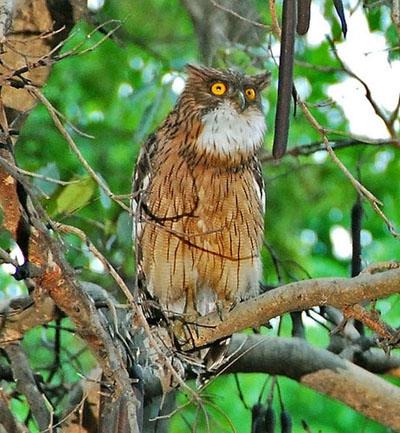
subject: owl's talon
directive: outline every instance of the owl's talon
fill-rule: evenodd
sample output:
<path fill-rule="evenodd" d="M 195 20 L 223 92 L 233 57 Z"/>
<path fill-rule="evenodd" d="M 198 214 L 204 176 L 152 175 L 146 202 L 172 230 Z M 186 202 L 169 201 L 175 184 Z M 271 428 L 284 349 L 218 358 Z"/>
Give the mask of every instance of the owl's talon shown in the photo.
<path fill-rule="evenodd" d="M 197 322 L 198 314 L 196 313 L 194 314 L 185 314 L 180 318 L 173 321 L 172 331 L 178 344 L 181 346 L 187 345 L 191 341 L 193 340 L 193 333 L 198 334 L 198 326 Z"/>
<path fill-rule="evenodd" d="M 229 311 L 230 311 L 230 307 L 231 303 L 224 300 L 218 300 L 216 303 L 216 310 L 219 317 L 221 321 L 224 321 L 226 318 L 226 312 Z"/>
<path fill-rule="evenodd" d="M 233 310 L 236 306 L 238 304 L 238 300 L 235 299 L 232 303 L 230 303 L 228 310 L 229 312 Z"/>

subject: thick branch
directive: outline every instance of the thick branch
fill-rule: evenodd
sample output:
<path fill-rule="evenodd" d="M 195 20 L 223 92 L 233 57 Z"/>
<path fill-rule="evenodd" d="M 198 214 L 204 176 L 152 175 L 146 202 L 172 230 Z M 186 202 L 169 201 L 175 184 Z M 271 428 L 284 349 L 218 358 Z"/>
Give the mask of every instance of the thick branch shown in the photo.
<path fill-rule="evenodd" d="M 283 375 L 291 378 L 319 392 L 323 393 L 343 402 L 366 416 L 375 420 L 397 431 L 400 427 L 400 389 L 395 386 L 342 358 L 323 349 L 313 347 L 302 340 L 294 338 L 289 339 L 276 337 L 235 335 L 229 349 L 237 360 L 229 367 L 228 372 L 262 372 L 274 375 Z"/>
<path fill-rule="evenodd" d="M 352 279 L 340 278 L 324 278 L 301 281 L 289 284 L 270 291 L 258 297 L 239 304 L 226 314 L 222 322 L 217 312 L 198 319 L 196 325 L 187 325 L 187 338 L 188 342 L 183 349 L 204 346 L 248 327 L 253 327 L 263 325 L 269 320 L 288 312 L 306 310 L 315 306 L 328 305 L 340 308 L 361 302 L 381 298 L 400 291 L 400 269 L 395 269 L 375 274 L 363 274 Z"/>
<path fill-rule="evenodd" d="M 18 422 L 14 417 L 9 407 L 9 403 L 8 398 L 4 391 L 0 389 L 0 432 L 5 430 L 1 430 L 1 426 L 5 429 L 6 433 L 28 433 L 28 429 L 23 425 Z"/>
<path fill-rule="evenodd" d="M 31 410 L 39 426 L 40 430 L 45 430 L 50 426 L 51 418 L 49 410 L 47 407 L 45 398 L 42 395 L 37 386 L 26 355 L 19 345 L 19 344 L 9 344 L 5 350 L 11 362 L 11 366 L 14 378 L 19 392 L 25 395 L 29 404 Z"/>
<path fill-rule="evenodd" d="M 35 298 L 35 303 L 32 303 L 32 299 L 29 297 L 17 299 L 21 304 L 19 308 L 17 306 L 11 305 L 12 308 L 0 311 L 0 346 L 6 345 L 12 342 L 15 342 L 23 338 L 24 334 L 32 328 L 48 323 L 55 318 L 55 306 L 53 300 L 46 295 Z"/>
<path fill-rule="evenodd" d="M 116 383 L 116 396 L 124 395 L 127 400 L 127 411 L 129 419 L 131 433 L 139 432 L 136 410 L 139 404 L 132 388 L 130 379 L 120 355 L 109 334 L 103 327 L 94 305 L 76 281 L 72 270 L 65 260 L 59 246 L 58 242 L 54 240 L 38 221 L 32 220 L 33 224 L 37 230 L 41 232 L 42 238 L 46 240 L 49 254 L 46 272 L 40 280 L 40 287 L 47 291 L 56 304 L 67 314 L 76 325 L 78 333 L 88 344 L 94 353 L 108 379 Z"/>

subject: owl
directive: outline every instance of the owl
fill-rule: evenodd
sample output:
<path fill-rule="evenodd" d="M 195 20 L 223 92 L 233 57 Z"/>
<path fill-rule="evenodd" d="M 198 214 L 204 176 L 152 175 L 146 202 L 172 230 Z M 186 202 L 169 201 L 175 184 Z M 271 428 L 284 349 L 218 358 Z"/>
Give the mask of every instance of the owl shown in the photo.
<path fill-rule="evenodd" d="M 261 91 L 270 84 L 270 73 L 249 76 L 230 70 L 224 71 L 206 67 L 187 65 L 188 78 L 184 89 L 175 107 L 160 126 L 148 139 L 142 147 L 136 166 L 133 184 L 133 204 L 135 219 L 137 272 L 140 286 L 158 304 L 164 315 L 171 317 L 175 315 L 199 316 L 229 307 L 241 300 L 254 296 L 258 293 L 261 274 L 260 252 L 263 238 L 264 206 L 264 186 L 258 154 L 263 144 L 265 122 L 261 102 Z"/>

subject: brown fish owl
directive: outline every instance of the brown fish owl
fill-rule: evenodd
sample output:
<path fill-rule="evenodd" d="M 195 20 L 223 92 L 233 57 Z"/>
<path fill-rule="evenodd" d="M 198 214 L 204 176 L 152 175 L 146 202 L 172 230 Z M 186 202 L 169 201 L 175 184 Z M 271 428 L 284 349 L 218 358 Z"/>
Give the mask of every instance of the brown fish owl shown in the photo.
<path fill-rule="evenodd" d="M 249 76 L 234 72 L 189 65 L 186 86 L 175 107 L 162 124 L 143 146 L 137 163 L 133 189 L 134 197 L 138 275 L 141 285 L 160 305 L 165 314 L 181 313 L 201 315 L 257 294 L 261 275 L 260 251 L 263 237 L 264 187 L 258 154 L 262 146 L 265 129 L 265 120 L 261 106 L 261 92 L 270 82 L 270 73 Z"/>

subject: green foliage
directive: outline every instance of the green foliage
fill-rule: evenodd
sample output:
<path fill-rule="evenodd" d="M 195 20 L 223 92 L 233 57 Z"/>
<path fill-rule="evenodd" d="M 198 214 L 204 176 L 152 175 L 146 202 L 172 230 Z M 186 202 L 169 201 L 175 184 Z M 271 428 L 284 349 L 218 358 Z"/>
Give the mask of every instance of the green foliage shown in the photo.
<path fill-rule="evenodd" d="M 129 194 L 131 186 L 131 174 L 141 145 L 147 135 L 161 122 L 176 100 L 173 84 L 177 78 L 184 76 L 183 64 L 197 59 L 197 43 L 190 20 L 180 2 L 163 0 L 135 1 L 108 1 L 102 15 L 122 20 L 122 28 L 116 32 L 114 40 L 107 40 L 84 55 L 70 57 L 55 65 L 44 91 L 47 98 L 78 129 L 93 137 L 89 138 L 67 125 L 68 131 L 91 166 L 107 183 L 115 194 Z M 349 276 L 349 259 L 338 258 L 333 249 L 331 234 L 335 225 L 349 230 L 351 208 L 356 198 L 354 188 L 332 161 L 319 152 L 319 156 L 285 157 L 279 165 L 271 162 L 263 164 L 267 190 L 266 238 L 278 260 L 282 282 L 321 276 Z M 39 105 L 34 109 L 24 126 L 17 148 L 17 159 L 21 167 L 48 177 L 77 182 L 62 186 L 36 179 L 33 184 L 46 194 L 42 200 L 53 219 L 80 227 L 127 279 L 133 282 L 134 268 L 130 242 L 131 222 L 128 214 L 106 196 L 88 175 L 53 124 L 44 107 Z M 314 432 L 333 433 L 361 432 L 380 433 L 387 430 L 339 403 L 322 396 L 288 379 L 279 379 L 285 406 L 294 419 L 294 433 L 303 432 L 300 420 L 305 419 Z M 230 431 L 249 432 L 251 413 L 242 403 L 233 376 L 219 378 L 205 390 L 205 409 L 192 404 L 172 417 L 171 433 L 190 431 L 188 425 L 197 422 L 196 432 L 208 431 L 203 409 L 210 414 L 211 431 L 226 432 Z M 400 151 L 394 147 L 359 146 L 339 151 L 338 155 L 353 174 L 360 173 L 363 184 L 385 203 L 384 210 L 390 219 L 400 225 L 399 189 Z M 329 86 L 344 79 L 343 73 L 322 71 L 305 64 L 339 67 L 326 41 L 311 47 L 303 41 L 298 44 L 295 77 L 302 80 L 298 90 L 311 88 L 306 102 L 322 106 L 312 111 L 322 125 L 348 132 L 349 124 L 340 107 L 332 103 L 324 106 L 321 102 L 330 101 L 327 93 Z M 366 240 L 363 251 L 363 265 L 398 257 L 399 241 L 390 236 L 384 223 L 373 211 L 368 203 L 364 202 L 363 228 Z M 52 384 L 78 381 L 77 373 L 85 374 L 94 366 L 93 360 L 80 341 L 69 332 L 62 331 L 61 369 L 52 378 Z M 97 281 L 118 296 L 114 283 L 101 269 L 81 241 L 72 236 L 66 236 L 67 257 L 73 266 L 81 269 L 83 279 Z M 47 377 L 53 360 L 54 329 L 34 329 L 24 337 L 24 343 L 34 370 Z M 235 65 L 252 72 L 255 57 L 263 59 L 256 64 L 271 69 L 276 83 L 277 69 L 265 48 L 267 40 L 259 47 L 234 47 L 228 52 L 221 49 L 218 60 L 219 65 Z M 321 140 L 300 112 L 292 120 L 289 143 L 292 147 Z M 248 406 L 257 403 L 266 375 L 240 374 L 239 379 Z M 391 47 L 399 41 L 392 25 L 387 27 L 382 8 L 367 13 L 370 30 L 385 35 Z M 68 51 L 84 40 L 83 48 L 100 42 L 104 35 L 97 31 L 85 42 L 86 36 L 93 28 L 84 22 L 77 25 L 62 52 Z M 274 84 L 265 94 L 268 130 L 265 147 L 271 149 L 276 93 Z M 394 296 L 377 304 L 392 325 L 398 327 L 399 307 L 398 297 Z M 308 322 L 307 339 L 317 346 L 326 347 L 328 335 L 326 330 Z M 278 276 L 270 252 L 263 251 L 265 284 L 278 284 Z M 333 39 L 340 39 L 340 29 L 330 4 L 324 10 L 333 26 Z M 1 297 L 10 297 L 11 277 L 1 273 Z M 13 400 L 13 406 L 20 419 L 25 419 L 28 411 L 24 401 Z M 288 317 L 283 317 L 281 335 L 290 335 L 291 325 Z M 268 23 L 264 2 L 259 1 L 261 15 Z M 276 326 L 271 330 L 262 329 L 263 334 L 276 335 Z M 177 401 L 183 405 L 188 399 L 181 393 Z M 1 235 L 1 246 L 8 241 Z M 65 320 L 61 323 L 66 327 L 72 325 Z M 279 411 L 278 401 L 274 401 L 275 410 Z"/>
<path fill-rule="evenodd" d="M 54 195 L 47 208 L 49 215 L 54 216 L 66 214 L 71 214 L 88 205 L 92 196 L 97 189 L 97 184 L 91 177 L 87 176 L 82 178 L 75 183 L 70 184 L 62 188 L 59 193 Z"/>

